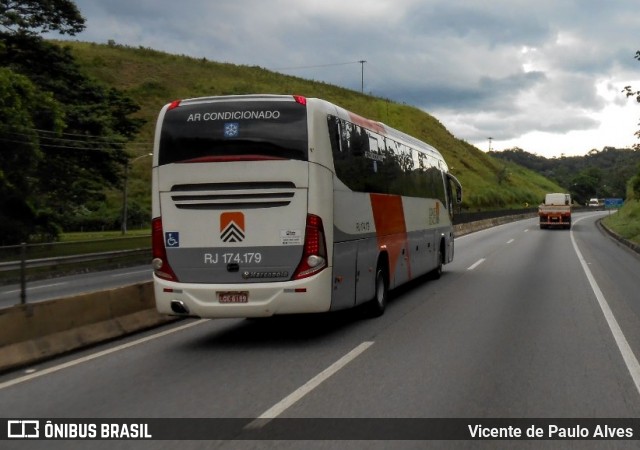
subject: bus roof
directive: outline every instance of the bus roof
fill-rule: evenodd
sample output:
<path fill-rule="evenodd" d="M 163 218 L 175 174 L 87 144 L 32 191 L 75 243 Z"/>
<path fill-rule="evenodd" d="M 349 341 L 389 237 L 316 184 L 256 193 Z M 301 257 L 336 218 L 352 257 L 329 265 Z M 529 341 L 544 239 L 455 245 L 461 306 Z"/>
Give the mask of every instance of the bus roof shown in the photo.
<path fill-rule="evenodd" d="M 307 104 L 319 103 L 335 109 L 342 118 L 346 119 L 362 127 L 394 140 L 405 144 L 415 149 L 425 153 L 439 160 L 443 164 L 444 168 L 448 170 L 446 163 L 440 152 L 434 147 L 406 133 L 391 127 L 381 122 L 368 119 L 350 111 L 340 106 L 323 99 L 309 97 L 309 98 L 297 95 L 269 94 L 247 94 L 243 95 L 231 95 L 200 97 L 190 98 L 182 100 L 176 100 L 170 104 L 192 104 L 218 102 L 251 101 L 289 101 L 304 102 Z"/>

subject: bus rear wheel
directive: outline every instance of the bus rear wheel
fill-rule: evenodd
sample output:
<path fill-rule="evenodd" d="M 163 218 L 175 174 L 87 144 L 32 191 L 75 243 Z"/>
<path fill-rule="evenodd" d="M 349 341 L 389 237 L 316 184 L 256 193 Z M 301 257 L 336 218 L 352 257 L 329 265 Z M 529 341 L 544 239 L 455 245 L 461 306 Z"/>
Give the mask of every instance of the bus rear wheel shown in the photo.
<path fill-rule="evenodd" d="M 444 243 L 441 243 L 441 244 L 438 251 L 437 258 L 437 264 L 436 268 L 432 270 L 430 274 L 430 278 L 434 280 L 440 279 L 441 276 L 443 272 L 444 258 Z"/>
<path fill-rule="evenodd" d="M 386 272 L 383 266 L 379 265 L 376 270 L 374 297 L 369 302 L 365 304 L 365 316 L 371 318 L 379 317 L 384 314 L 388 299 L 388 281 Z"/>

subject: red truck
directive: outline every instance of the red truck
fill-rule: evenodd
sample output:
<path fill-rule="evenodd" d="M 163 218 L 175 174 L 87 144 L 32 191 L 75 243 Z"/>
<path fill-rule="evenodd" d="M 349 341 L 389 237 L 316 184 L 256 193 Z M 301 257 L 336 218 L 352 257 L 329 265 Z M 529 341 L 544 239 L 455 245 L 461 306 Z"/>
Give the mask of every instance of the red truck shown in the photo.
<path fill-rule="evenodd" d="M 569 194 L 561 193 L 550 193 L 545 196 L 544 203 L 539 206 L 539 211 L 538 211 L 541 229 L 552 227 L 560 227 L 568 229 L 571 227 L 571 198 Z"/>

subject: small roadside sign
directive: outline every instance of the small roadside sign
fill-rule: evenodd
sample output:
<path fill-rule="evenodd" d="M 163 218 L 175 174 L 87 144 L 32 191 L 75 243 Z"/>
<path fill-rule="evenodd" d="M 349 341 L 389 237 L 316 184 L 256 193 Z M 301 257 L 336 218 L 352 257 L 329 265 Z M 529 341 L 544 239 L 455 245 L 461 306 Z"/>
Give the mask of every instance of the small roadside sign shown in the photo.
<path fill-rule="evenodd" d="M 604 202 L 605 208 L 610 209 L 617 209 L 621 208 L 624 202 L 625 201 L 621 198 L 606 198 Z"/>

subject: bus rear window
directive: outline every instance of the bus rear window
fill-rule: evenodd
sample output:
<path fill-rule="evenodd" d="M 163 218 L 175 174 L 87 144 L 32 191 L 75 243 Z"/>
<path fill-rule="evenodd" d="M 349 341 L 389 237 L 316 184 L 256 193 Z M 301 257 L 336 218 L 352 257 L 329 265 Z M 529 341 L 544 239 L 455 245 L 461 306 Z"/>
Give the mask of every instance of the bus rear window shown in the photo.
<path fill-rule="evenodd" d="M 307 115 L 305 106 L 295 102 L 270 102 L 262 101 L 240 102 L 218 102 L 183 104 L 166 112 L 162 126 L 159 147 L 159 165 L 182 162 L 217 161 L 229 161 L 253 159 L 285 159 L 308 160 Z"/>

